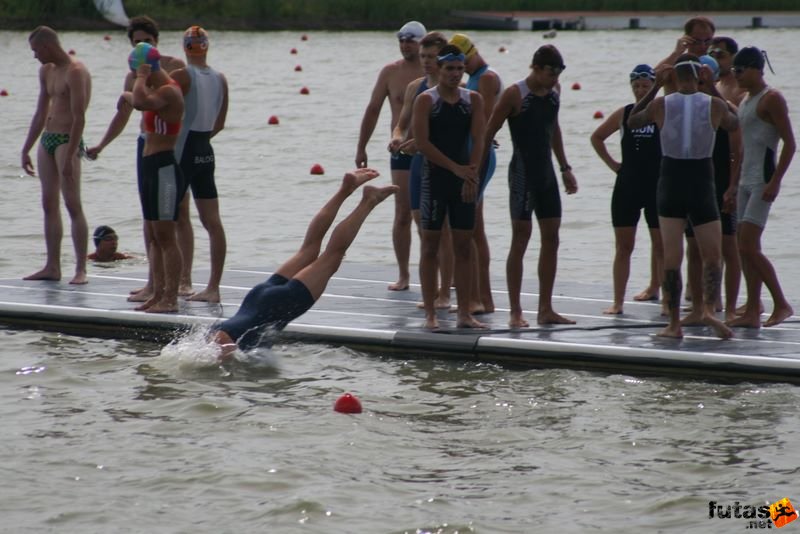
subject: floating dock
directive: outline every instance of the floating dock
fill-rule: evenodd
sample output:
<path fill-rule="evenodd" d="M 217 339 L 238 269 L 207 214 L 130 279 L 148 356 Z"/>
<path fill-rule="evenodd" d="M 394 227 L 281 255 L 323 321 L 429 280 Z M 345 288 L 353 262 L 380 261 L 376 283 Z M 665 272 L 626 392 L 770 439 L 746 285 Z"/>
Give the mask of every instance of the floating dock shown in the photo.
<path fill-rule="evenodd" d="M 508 301 L 503 280 L 494 280 L 496 313 L 479 316 L 490 328 L 486 330 L 456 329 L 454 313 L 440 311 L 440 331 L 432 332 L 422 330 L 423 312 L 416 306 L 421 298 L 419 285 L 413 285 L 409 291 L 395 292 L 386 289 L 393 272 L 390 268 L 346 264 L 330 283 L 324 295 L 310 311 L 290 324 L 280 335 L 281 340 L 345 345 L 406 358 L 434 357 L 502 363 L 530 367 L 556 367 L 640 374 L 679 375 L 711 380 L 730 379 L 754 381 L 766 380 L 800 383 L 800 320 L 791 318 L 777 327 L 756 329 L 735 329 L 735 339 L 720 340 L 706 327 L 685 327 L 683 340 L 661 338 L 654 335 L 666 324 L 657 302 L 625 302 L 625 314 L 614 317 L 601 313 L 609 304 L 610 288 L 577 283 L 557 284 L 554 305 L 558 312 L 577 321 L 576 325 L 536 326 L 537 294 L 523 293 L 523 307 L 532 327 L 513 331 L 507 327 Z M 136 304 L 127 301 L 129 290 L 144 284 L 146 274 L 93 274 L 88 285 L 76 286 L 67 283 L 0 279 L 0 324 L 18 328 L 52 330 L 73 334 L 117 338 L 131 338 L 165 342 L 198 325 L 209 325 L 234 314 L 247 291 L 272 273 L 257 269 L 227 269 L 223 281 L 221 305 L 182 301 L 179 314 L 149 314 L 132 310 Z M 194 279 L 204 280 L 208 273 L 197 272 Z"/>
<path fill-rule="evenodd" d="M 520 11 L 498 12 L 455 10 L 451 14 L 457 21 L 458 27 L 468 29 L 540 31 L 565 30 L 611 30 L 634 29 L 682 29 L 686 20 L 697 13 L 711 18 L 718 29 L 753 28 L 800 28 L 800 11 L 734 12 L 730 11 L 701 13 L 646 11 L 582 11 L 546 12 Z"/>

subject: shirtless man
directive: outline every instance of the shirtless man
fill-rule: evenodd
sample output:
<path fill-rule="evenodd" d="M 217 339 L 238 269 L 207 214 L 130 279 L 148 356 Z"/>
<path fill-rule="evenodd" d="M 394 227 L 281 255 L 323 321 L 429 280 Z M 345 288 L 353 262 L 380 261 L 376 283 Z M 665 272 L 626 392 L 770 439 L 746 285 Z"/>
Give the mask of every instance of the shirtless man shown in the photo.
<path fill-rule="evenodd" d="M 660 71 L 666 68 L 671 72 L 669 69 L 675 62 L 678 57 L 684 54 L 691 54 L 698 57 L 705 55 L 712 43 L 716 28 L 712 20 L 703 16 L 696 16 L 687 20 L 684 25 L 684 33 L 676 42 L 675 47 L 671 53 L 657 65 L 656 70 Z M 670 75 L 663 80 L 664 90 L 665 95 L 677 91 L 677 84 L 673 76 Z"/>
<path fill-rule="evenodd" d="M 407 22 L 397 33 L 402 58 L 383 67 L 374 86 L 369 103 L 362 119 L 355 161 L 357 167 L 365 167 L 368 163 L 366 147 L 377 123 L 384 100 L 388 97 L 392 114 L 390 132 L 395 128 L 403 102 L 403 97 L 408 84 L 423 75 L 419 57 L 419 42 L 426 33 L 425 27 L 417 21 Z M 408 181 L 411 162 L 411 156 L 397 152 L 392 154 L 391 161 L 392 182 L 401 189 L 395 197 L 395 215 L 392 234 L 395 253 L 399 271 L 398 281 L 389 285 L 390 290 L 402 291 L 408 289 L 410 280 L 409 263 L 411 236 L 411 213 Z"/>
<path fill-rule="evenodd" d="M 729 37 L 723 36 L 713 37 L 711 46 L 709 47 L 708 54 L 716 60 L 719 67 L 719 76 L 716 87 L 722 98 L 738 107 L 738 106 L 747 93 L 747 91 L 739 86 L 732 70 L 733 63 L 733 59 L 739 49 L 736 41 Z"/>
<path fill-rule="evenodd" d="M 246 350 L 259 346 L 269 329 L 280 331 L 291 321 L 308 311 L 322 295 L 331 277 L 336 273 L 347 251 L 370 212 L 384 199 L 398 191 L 395 185 L 379 188 L 365 185 L 361 201 L 348 216 L 335 227 L 325 251 L 320 254 L 322 241 L 344 201 L 364 183 L 377 177 L 380 173 L 370 168 L 360 168 L 346 174 L 340 187 L 311 221 L 300 249 L 267 280 L 259 284 L 249 291 L 236 314 L 214 327 L 212 341 L 219 346 L 219 360 L 224 361 L 231 359 L 236 348 Z"/>
<path fill-rule="evenodd" d="M 181 86 L 185 96 L 185 113 L 184 122 L 176 149 L 176 156 L 195 202 L 200 220 L 209 235 L 211 267 L 206 289 L 186 298 L 191 301 L 220 302 L 220 285 L 226 252 L 226 238 L 219 211 L 219 203 L 215 179 L 215 156 L 210 140 L 225 127 L 228 105 L 228 88 L 226 76 L 207 65 L 209 42 L 207 31 L 198 26 L 192 26 L 184 32 L 184 49 L 188 64 L 187 68 L 174 71 L 170 74 Z M 177 233 L 179 240 L 186 239 L 186 243 L 179 243 L 184 263 L 182 279 L 190 281 L 194 247 L 191 222 L 186 231 Z M 189 194 L 187 189 L 180 207 L 179 221 L 190 221 L 189 208 Z"/>
<path fill-rule="evenodd" d="M 43 269 L 26 277 L 25 280 L 61 280 L 61 243 L 63 232 L 60 209 L 60 197 L 62 195 L 71 220 L 71 232 L 76 259 L 75 274 L 70 284 L 87 284 L 86 264 L 88 240 L 88 226 L 82 209 L 80 193 L 80 155 L 83 149 L 82 136 L 85 124 L 85 114 L 91 97 L 91 77 L 85 66 L 64 51 L 54 30 L 46 26 L 39 26 L 29 36 L 30 48 L 42 65 L 39 71 L 40 90 L 36 109 L 21 154 L 21 166 L 28 175 L 36 176 L 29 152 L 41 134 L 40 144 L 37 151 L 37 164 L 39 168 L 47 259 Z"/>
<path fill-rule="evenodd" d="M 124 130 L 134 109 L 122 95 L 118 100 L 116 112 L 109 125 L 105 134 L 98 145 L 87 149 L 87 158 L 96 159 L 105 147 L 120 135 Z M 138 16 L 130 19 L 127 33 L 132 48 L 141 43 L 146 43 L 158 48 L 159 30 L 157 23 L 151 18 L 147 16 Z M 143 288 L 133 290 L 128 300 L 136 302 L 144 302 L 152 298 L 152 273 L 149 272 L 148 281 Z M 161 69 L 168 73 L 185 67 L 185 63 L 178 58 L 161 54 L 159 62 Z M 137 181 L 141 184 L 141 162 L 144 145 L 144 135 L 143 124 L 140 120 L 140 133 L 137 139 Z M 185 234 L 192 235 L 191 220 L 178 220 L 179 244 L 187 241 Z M 123 91 L 128 92 L 132 91 L 136 73 L 128 70 L 124 80 Z M 186 283 L 182 282 L 179 290 L 180 294 L 188 294 L 192 293 L 191 279 L 190 274 Z M 146 224 L 144 230 L 145 249 L 150 250 L 151 237 Z"/>
<path fill-rule="evenodd" d="M 181 87 L 160 67 L 158 50 L 147 43 L 139 43 L 129 55 L 129 66 L 137 73 L 132 92 L 123 94 L 131 106 L 143 112 L 143 124 L 145 139 L 141 163 L 140 197 L 146 230 L 151 237 L 149 256 L 153 282 L 153 295 L 136 309 L 152 313 L 166 313 L 178 311 L 177 296 L 182 263 L 182 256 L 176 242 L 176 223 L 178 216 L 178 206 L 186 191 L 186 186 L 181 170 L 176 161 L 174 151 L 184 111 L 184 102 Z"/>
<path fill-rule="evenodd" d="M 657 72 L 656 83 L 646 96 L 636 104 L 628 121 L 629 127 L 636 129 L 654 121 L 659 129 L 662 147 L 662 161 L 657 193 L 657 203 L 664 250 L 664 268 L 663 297 L 668 303 L 669 325 L 657 334 L 664 337 L 681 338 L 683 334 L 680 321 L 681 267 L 683 256 L 683 234 L 687 219 L 692 219 L 695 237 L 702 259 L 703 281 L 702 323 L 713 328 L 717 336 L 724 339 L 732 336 L 732 331 L 721 321 L 715 317 L 715 307 L 719 299 L 722 273 L 721 264 L 721 227 L 715 194 L 712 155 L 717 127 L 732 131 L 738 128 L 738 121 L 724 100 L 698 91 L 698 82 L 713 84 L 710 70 L 703 67 L 696 55 L 684 54 L 677 58 L 674 66 L 662 65 Z M 676 82 L 676 92 L 655 98 L 668 76 Z"/>
<path fill-rule="evenodd" d="M 513 155 L 509 167 L 509 199 L 512 228 L 512 240 L 507 259 L 506 270 L 510 304 L 509 324 L 512 329 L 530 326 L 522 314 L 521 295 L 524 257 L 532 230 L 532 217 L 535 212 L 539 226 L 541 245 L 538 267 L 539 289 L 537 324 L 574 324 L 575 321 L 562 316 L 553 310 L 552 299 L 556 273 L 562 210 L 558 184 L 552 162 L 553 152 L 558 160 L 565 192 L 569 195 L 578 192 L 577 181 L 567 160 L 558 118 L 560 99 L 556 88 L 560 74 L 566 68 L 560 53 L 553 45 L 544 45 L 534 53 L 529 75 L 504 90 L 490 119 L 486 132 L 486 142 L 490 143 L 507 119 L 513 146 Z"/>
<path fill-rule="evenodd" d="M 774 305 L 773 313 L 762 325 L 768 327 L 777 325 L 793 315 L 793 309 L 784 295 L 773 265 L 762 251 L 761 239 L 770 210 L 780 191 L 782 181 L 794 156 L 796 145 L 785 98 L 779 91 L 767 85 L 763 72 L 765 61 L 762 51 L 754 47 L 745 47 L 738 52 L 733 61 L 734 74 L 740 86 L 747 90 L 747 96 L 740 105 L 738 112 L 742 127 L 744 148 L 737 202 L 740 223 L 738 241 L 747 290 L 747 301 L 743 315 L 728 322 L 730 326 L 757 328 L 761 327 L 760 314 L 760 297 L 762 284 L 766 285 L 771 295 Z M 776 165 L 775 158 L 779 141 L 783 145 Z"/>

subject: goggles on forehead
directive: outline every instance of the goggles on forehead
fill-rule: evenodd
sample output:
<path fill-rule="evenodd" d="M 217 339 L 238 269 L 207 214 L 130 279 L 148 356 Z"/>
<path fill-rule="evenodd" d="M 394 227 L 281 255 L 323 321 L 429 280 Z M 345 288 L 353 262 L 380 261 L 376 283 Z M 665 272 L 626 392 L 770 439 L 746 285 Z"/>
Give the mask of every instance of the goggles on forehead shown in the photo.
<path fill-rule="evenodd" d="M 461 53 L 459 54 L 449 53 L 443 56 L 437 56 L 437 62 L 441 63 L 446 62 L 457 61 L 461 61 L 461 62 L 465 61 L 465 55 Z"/>
<path fill-rule="evenodd" d="M 642 71 L 644 72 L 631 72 L 629 75 L 630 81 L 634 81 L 638 79 L 644 79 L 655 80 L 655 75 L 650 72 Z"/>

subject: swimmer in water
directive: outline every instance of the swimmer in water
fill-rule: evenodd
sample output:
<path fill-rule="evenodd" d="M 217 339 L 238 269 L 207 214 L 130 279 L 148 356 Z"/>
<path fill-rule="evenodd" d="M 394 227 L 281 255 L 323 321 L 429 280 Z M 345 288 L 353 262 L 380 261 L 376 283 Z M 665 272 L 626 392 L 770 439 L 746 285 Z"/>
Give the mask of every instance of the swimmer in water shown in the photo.
<path fill-rule="evenodd" d="M 345 200 L 363 184 L 380 175 L 376 170 L 369 168 L 359 168 L 345 174 L 340 187 L 310 222 L 301 248 L 268 279 L 254 287 L 245 297 L 237 313 L 232 317 L 213 327 L 212 341 L 220 345 L 220 362 L 230 360 L 236 348 L 247 350 L 258 345 L 266 328 L 281 330 L 290 322 L 308 311 L 322 295 L 328 282 L 338 269 L 347 251 L 373 208 L 400 189 L 395 185 L 379 188 L 371 186 L 364 186 L 362 200 L 347 217 L 335 227 L 325 250 L 320 254 L 322 241 Z"/>

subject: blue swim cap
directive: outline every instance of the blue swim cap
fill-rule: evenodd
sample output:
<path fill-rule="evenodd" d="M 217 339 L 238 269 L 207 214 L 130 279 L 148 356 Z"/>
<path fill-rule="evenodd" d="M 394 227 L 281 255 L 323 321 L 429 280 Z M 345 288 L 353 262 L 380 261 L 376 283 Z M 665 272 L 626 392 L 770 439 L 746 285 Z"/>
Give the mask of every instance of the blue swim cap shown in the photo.
<path fill-rule="evenodd" d="M 650 65 L 644 64 L 639 64 L 631 71 L 629 76 L 631 82 L 637 79 L 644 78 L 648 79 L 652 81 L 655 80 L 656 76 L 654 69 Z"/>
<path fill-rule="evenodd" d="M 159 61 L 161 56 L 157 49 L 149 43 L 139 42 L 131 52 L 128 59 L 129 66 L 132 71 L 136 71 L 141 64 L 146 63 L 150 65 L 153 72 L 160 69 L 160 65 Z"/>
<path fill-rule="evenodd" d="M 700 62 L 704 65 L 708 66 L 711 70 L 713 74 L 713 80 L 715 81 L 719 79 L 720 68 L 718 62 L 712 56 L 708 55 L 704 55 L 699 57 Z"/>

